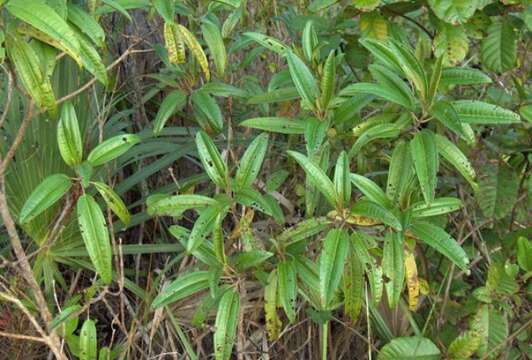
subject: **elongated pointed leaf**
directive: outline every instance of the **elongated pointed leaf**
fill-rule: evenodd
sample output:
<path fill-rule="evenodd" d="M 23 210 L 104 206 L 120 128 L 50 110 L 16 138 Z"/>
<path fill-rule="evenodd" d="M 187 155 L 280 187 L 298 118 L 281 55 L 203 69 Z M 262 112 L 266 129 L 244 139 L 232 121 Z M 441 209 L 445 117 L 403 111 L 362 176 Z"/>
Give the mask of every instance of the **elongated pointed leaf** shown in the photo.
<path fill-rule="evenodd" d="M 159 198 L 154 198 L 148 202 L 148 213 L 152 215 L 167 215 L 172 216 L 177 213 L 181 214 L 185 211 L 191 209 L 202 209 L 208 206 L 213 206 L 217 204 L 216 200 L 206 196 L 191 194 L 181 194 L 183 195 L 163 196 Z M 157 194 L 152 196 L 154 197 L 158 195 Z"/>
<path fill-rule="evenodd" d="M 435 216 L 449 213 L 460 209 L 463 205 L 460 199 L 449 197 L 443 197 L 441 198 L 436 198 L 429 206 L 424 202 L 420 202 L 416 203 L 411 206 L 412 212 L 412 216 L 415 218 L 419 218 Z"/>
<path fill-rule="evenodd" d="M 91 195 L 85 194 L 78 199 L 77 206 L 78 223 L 80 227 L 80 231 L 88 253 L 91 260 L 96 270 L 100 275 L 105 284 L 110 284 L 112 280 L 112 250 L 108 231 L 103 214 L 99 206 Z"/>
<path fill-rule="evenodd" d="M 355 252 L 352 249 L 346 259 L 346 262 L 343 277 L 344 308 L 344 310 L 354 324 L 357 320 L 363 305 L 363 295 L 365 282 L 363 264 Z"/>
<path fill-rule="evenodd" d="M 211 232 L 214 224 L 218 216 L 224 217 L 224 215 L 227 210 L 228 204 L 222 203 L 217 204 L 209 207 L 201 212 L 200 216 L 196 220 L 193 227 L 187 242 L 186 247 L 187 252 L 192 253 L 197 250 Z"/>
<path fill-rule="evenodd" d="M 288 47 L 284 44 L 279 41 L 278 40 L 266 35 L 254 32 L 247 32 L 243 34 L 243 35 L 249 38 L 258 43 L 262 46 L 280 55 L 284 55 Z"/>
<path fill-rule="evenodd" d="M 331 205 L 334 206 L 336 205 L 337 194 L 333 183 L 319 166 L 315 165 L 311 160 L 302 154 L 294 151 L 288 151 L 288 154 L 297 161 L 299 165 L 303 168 L 306 174 L 308 179 L 324 196 Z"/>
<path fill-rule="evenodd" d="M 30 25 L 50 37 L 54 41 L 49 45 L 54 46 L 65 52 L 77 62 L 81 65 L 80 50 L 80 45 L 78 40 L 74 33 L 67 23 L 49 6 L 45 2 L 38 0 L 10 0 L 6 5 L 7 10 L 14 16 Z"/>
<path fill-rule="evenodd" d="M 513 112 L 495 105 L 475 100 L 459 100 L 452 103 L 461 121 L 472 124 L 506 124 L 517 123 L 521 121 L 519 115 Z"/>
<path fill-rule="evenodd" d="M 383 90 L 389 91 L 389 99 L 397 99 L 396 101 L 392 100 L 391 101 L 398 103 L 410 109 L 412 109 L 415 105 L 415 100 L 411 90 L 408 86 L 396 73 L 384 66 L 374 64 L 369 67 L 371 74 L 377 81 Z"/>
<path fill-rule="evenodd" d="M 322 77 L 320 82 L 321 94 L 320 101 L 323 109 L 327 109 L 329 103 L 333 97 L 336 85 L 336 57 L 334 51 L 331 51 L 324 65 Z"/>
<path fill-rule="evenodd" d="M 159 108 L 158 112 L 154 121 L 153 131 L 154 135 L 159 135 L 169 118 L 176 112 L 181 110 L 186 104 L 186 95 L 183 91 L 179 90 L 174 90 L 165 97 Z"/>
<path fill-rule="evenodd" d="M 229 180 L 227 167 L 214 143 L 208 135 L 205 132 L 201 131 L 196 134 L 196 144 L 198 151 L 198 153 L 204 168 L 207 174 L 215 184 L 222 188 L 226 188 Z"/>
<path fill-rule="evenodd" d="M 251 143 L 242 157 L 235 177 L 236 186 L 239 188 L 246 188 L 252 185 L 258 175 L 264 159 L 268 146 L 268 134 L 264 133 L 256 137 Z"/>
<path fill-rule="evenodd" d="M 223 129 L 223 116 L 220 108 L 216 100 L 205 91 L 200 90 L 193 93 L 191 97 L 197 122 L 198 121 L 204 130 L 219 132 Z"/>
<path fill-rule="evenodd" d="M 410 149 L 416 172 L 424 199 L 427 204 L 430 204 L 434 199 L 437 182 L 437 174 L 439 166 L 439 158 L 434 134 L 429 130 L 424 130 L 415 135 L 415 136 L 410 143 Z"/>
<path fill-rule="evenodd" d="M 401 232 L 402 228 L 401 222 L 393 213 L 377 203 L 367 200 L 361 200 L 356 202 L 351 209 L 351 214 L 365 217 L 376 220 L 385 224 Z"/>
<path fill-rule="evenodd" d="M 79 356 L 80 360 L 96 360 L 97 354 L 97 335 L 95 321 L 88 319 L 83 323 L 80 333 L 79 344 Z"/>
<path fill-rule="evenodd" d="M 295 267 L 293 261 L 284 261 L 279 264 L 277 269 L 278 277 L 278 289 L 280 302 L 288 318 L 291 323 L 295 321 L 295 317 L 296 315 L 295 311 L 297 292 L 297 288 Z"/>
<path fill-rule="evenodd" d="M 153 4 L 155 8 L 161 17 L 167 22 L 173 22 L 174 20 L 175 6 L 176 8 L 175 1 L 173 0 L 153 0 Z"/>
<path fill-rule="evenodd" d="M 351 186 L 350 173 L 349 162 L 347 154 L 344 150 L 339 155 L 337 161 L 335 169 L 334 178 L 334 183 L 337 196 L 336 203 L 344 207 L 348 205 L 351 197 Z"/>
<path fill-rule="evenodd" d="M 382 98 L 386 100 L 400 105 L 408 109 L 413 109 L 413 105 L 410 97 L 405 97 L 403 93 L 397 91 L 397 89 L 392 88 L 384 86 L 380 84 L 366 83 L 360 82 L 362 83 L 358 83 L 350 85 L 341 91 L 351 94 L 367 94 L 376 96 Z"/>
<path fill-rule="evenodd" d="M 436 133 L 435 138 L 439 154 L 449 163 L 472 185 L 475 190 L 477 189 L 477 184 L 475 183 L 476 173 L 468 158 L 467 158 L 457 146 L 445 137 Z"/>
<path fill-rule="evenodd" d="M 361 134 L 353 145 L 349 152 L 349 156 L 352 157 L 356 155 L 365 145 L 375 140 L 381 139 L 396 138 L 401 132 L 401 127 L 397 124 L 391 123 L 393 124 L 381 124 L 373 126 L 368 129 Z"/>
<path fill-rule="evenodd" d="M 124 225 L 128 225 L 130 221 L 131 217 L 129 212 L 126 206 L 123 201 L 115 192 L 111 187 L 104 183 L 100 182 L 95 182 L 94 185 L 104 200 L 109 209 L 121 220 Z"/>
<path fill-rule="evenodd" d="M 417 308 L 418 301 L 420 290 L 420 283 L 418 278 L 418 274 L 416 262 L 414 254 L 409 250 L 405 248 L 404 261 L 405 275 L 407 285 L 408 293 L 408 299 L 409 309 L 414 312 Z"/>
<path fill-rule="evenodd" d="M 404 265 L 404 238 L 402 233 L 393 233 L 385 237 L 382 265 L 384 274 L 390 280 L 385 284 L 389 307 L 393 309 L 397 306 L 403 289 L 405 272 Z"/>
<path fill-rule="evenodd" d="M 77 5 L 69 3 L 68 6 L 68 20 L 77 27 L 80 31 L 91 39 L 93 43 L 99 47 L 103 47 L 106 38 L 105 33 L 103 29 L 93 16 L 92 16 L 81 7 Z"/>
<path fill-rule="evenodd" d="M 74 107 L 71 102 L 67 102 L 62 105 L 61 116 L 58 124 L 57 133 L 57 140 L 61 156 L 67 165 L 72 166 L 80 164 L 82 160 L 83 150 L 83 146 L 77 116 Z"/>
<path fill-rule="evenodd" d="M 214 343 L 216 360 L 226 360 L 230 359 L 235 339 L 239 319 L 240 307 L 240 296 L 234 289 L 230 289 L 225 292 L 220 301 L 217 311 L 215 323 Z"/>
<path fill-rule="evenodd" d="M 345 259 L 348 253 L 349 245 L 349 238 L 347 234 L 344 230 L 334 229 L 329 232 L 324 240 L 324 246 L 320 258 L 319 272 L 320 284 L 320 294 L 321 304 L 324 309 L 327 309 L 333 297 L 341 282 Z"/>
<path fill-rule="evenodd" d="M 455 85 L 466 85 L 485 84 L 493 82 L 490 77 L 481 71 L 477 69 L 464 67 L 455 67 L 451 68 L 447 68 L 443 69 L 440 84 L 441 87 Z"/>
<path fill-rule="evenodd" d="M 179 24 L 174 24 L 176 31 L 178 31 L 181 37 L 199 64 L 204 74 L 207 81 L 210 80 L 210 73 L 208 61 L 204 52 L 201 46 L 194 35 L 185 27 Z"/>
<path fill-rule="evenodd" d="M 275 270 L 270 273 L 267 284 L 264 290 L 264 308 L 266 324 L 266 328 L 270 340 L 276 340 L 278 337 L 281 329 L 282 323 L 277 312 L 277 308 L 281 306 L 278 303 L 278 280 L 277 271 Z"/>
<path fill-rule="evenodd" d="M 87 161 L 93 166 L 99 166 L 117 158 L 127 152 L 131 147 L 140 142 L 140 138 L 134 134 L 126 134 L 122 135 L 118 135 L 104 141 L 95 147 L 89 154 Z"/>
<path fill-rule="evenodd" d="M 258 118 L 247 119 L 238 125 L 266 131 L 285 134 L 303 134 L 305 130 L 306 126 L 305 121 L 294 119 L 287 118 L 283 117 L 262 117 Z"/>
<path fill-rule="evenodd" d="M 438 121 L 461 137 L 466 141 L 471 144 L 475 142 L 475 137 L 468 134 L 460 120 L 458 114 L 454 108 L 451 103 L 443 101 L 439 101 L 431 107 L 430 112 Z"/>
<path fill-rule="evenodd" d="M 401 142 L 396 145 L 392 155 L 389 167 L 386 189 L 387 196 L 395 202 L 398 202 L 404 194 L 409 183 L 414 175 L 412 158 L 408 143 L 404 142 Z"/>
<path fill-rule="evenodd" d="M 349 176 L 352 182 L 368 199 L 386 208 L 390 207 L 391 205 L 390 201 L 384 192 L 376 183 L 369 179 L 363 176 L 353 173 Z"/>
<path fill-rule="evenodd" d="M 182 275 L 173 281 L 161 291 L 153 301 L 151 307 L 156 309 L 161 307 L 183 299 L 196 293 L 206 289 L 209 287 L 209 271 L 194 271 L 183 275 Z"/>
<path fill-rule="evenodd" d="M 310 70 L 304 62 L 291 51 L 287 50 L 286 55 L 289 69 L 293 82 L 301 97 L 313 110 L 316 104 L 316 100 L 319 96 L 319 89 L 316 81 Z"/>
<path fill-rule="evenodd" d="M 69 177 L 63 174 L 55 174 L 47 177 L 34 189 L 24 204 L 20 212 L 19 219 L 20 223 L 26 223 L 28 222 L 49 208 L 65 195 L 71 187 L 72 183 Z"/>
<path fill-rule="evenodd" d="M 217 25 L 210 21 L 205 20 L 202 25 L 202 30 L 203 36 L 206 42 L 210 52 L 210 56 L 211 56 L 215 65 L 217 74 L 219 78 L 223 78 L 224 76 L 227 65 L 227 56 L 221 32 Z"/>
<path fill-rule="evenodd" d="M 415 236 L 445 256 L 461 269 L 465 271 L 468 271 L 469 260 L 465 252 L 453 238 L 441 228 L 430 223 L 417 221 L 412 225 L 411 229 Z"/>

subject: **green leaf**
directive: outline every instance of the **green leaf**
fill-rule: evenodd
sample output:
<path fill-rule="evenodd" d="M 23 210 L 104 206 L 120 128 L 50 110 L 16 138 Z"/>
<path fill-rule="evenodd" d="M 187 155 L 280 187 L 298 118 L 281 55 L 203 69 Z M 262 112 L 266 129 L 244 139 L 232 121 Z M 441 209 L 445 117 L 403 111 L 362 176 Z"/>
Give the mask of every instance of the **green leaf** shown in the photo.
<path fill-rule="evenodd" d="M 283 244 L 293 244 L 301 241 L 320 233 L 329 227 L 330 221 L 323 217 L 319 218 L 314 217 L 314 218 L 307 219 L 297 223 L 296 225 L 292 226 L 281 233 L 278 237 L 279 243 Z"/>
<path fill-rule="evenodd" d="M 440 351 L 432 341 L 426 338 L 419 336 L 414 336 L 412 337 L 399 337 L 392 340 L 381 349 L 377 358 L 379 360 L 396 360 L 400 359 L 419 360 L 437 360 L 441 358 Z"/>
<path fill-rule="evenodd" d="M 387 123 L 383 124 L 379 124 L 371 127 L 365 131 L 361 134 L 353 145 L 349 152 L 349 157 L 353 157 L 354 155 L 358 154 L 361 149 L 367 144 L 375 140 L 381 139 L 385 139 L 394 138 L 398 137 L 401 131 L 401 127 L 397 124 L 390 124 Z"/>
<path fill-rule="evenodd" d="M 79 34 L 78 38 L 80 45 L 80 50 L 81 62 L 83 66 L 86 70 L 92 74 L 105 86 L 107 86 L 108 82 L 107 70 L 103 63 L 101 58 L 99 54 L 89 41 L 85 39 L 83 35 Z"/>
<path fill-rule="evenodd" d="M 386 208 L 392 207 L 388 198 L 384 192 L 376 183 L 369 179 L 363 176 L 356 174 L 352 173 L 350 176 L 352 183 L 370 200 Z"/>
<path fill-rule="evenodd" d="M 194 271 L 189 273 L 182 275 L 163 288 L 153 301 L 151 307 L 156 309 L 188 297 L 209 287 L 209 271 Z"/>
<path fill-rule="evenodd" d="M 80 44 L 75 34 L 63 18 L 59 15 L 49 6 L 41 0 L 10 0 L 5 6 L 11 15 L 27 23 L 43 33 L 52 40 L 48 42 L 51 46 L 56 47 L 66 53 L 71 57 L 79 64 L 81 64 L 80 51 Z"/>
<path fill-rule="evenodd" d="M 401 231 L 402 227 L 401 223 L 397 217 L 390 211 L 379 204 L 368 200 L 360 200 L 355 203 L 351 209 L 351 214 L 365 217 L 379 221 L 397 230 L 397 231 Z"/>
<path fill-rule="evenodd" d="M 456 145 L 449 140 L 445 137 L 439 134 L 435 134 L 435 139 L 439 154 L 448 162 L 470 183 L 474 190 L 476 190 L 478 186 L 475 182 L 476 174 L 474 169 L 469 160 Z"/>
<path fill-rule="evenodd" d="M 278 280 L 278 290 L 280 303 L 284 310 L 290 322 L 293 323 L 296 315 L 295 310 L 297 292 L 296 273 L 293 261 L 283 261 L 277 266 Z"/>
<path fill-rule="evenodd" d="M 223 218 L 228 206 L 228 204 L 220 202 L 219 204 L 213 205 L 202 211 L 200 215 L 196 220 L 186 244 L 186 249 L 188 253 L 193 253 L 201 245 L 212 230 L 212 227 L 219 215 Z"/>
<path fill-rule="evenodd" d="M 418 180 L 426 203 L 430 204 L 434 199 L 437 182 L 437 175 L 439 164 L 438 152 L 434 135 L 430 130 L 422 130 L 421 132 L 417 133 L 411 141 L 410 144 L 411 153 Z"/>
<path fill-rule="evenodd" d="M 155 8 L 159 14 L 166 22 L 170 22 L 170 23 L 174 21 L 174 14 L 176 5 L 174 0 L 153 0 L 153 4 Z"/>
<path fill-rule="evenodd" d="M 465 23 L 474 13 L 477 8 L 477 0 L 464 1 L 460 0 L 428 0 L 428 3 L 434 12 L 436 16 L 444 21 L 455 25 Z"/>
<path fill-rule="evenodd" d="M 209 197 L 195 194 L 186 194 L 170 196 L 162 195 L 164 196 L 158 196 L 161 194 L 154 194 L 148 198 L 147 204 L 148 206 L 148 214 L 155 216 L 165 215 L 172 216 L 178 216 L 187 210 L 192 209 L 201 209 L 210 206 L 216 205 L 217 201 Z"/>
<path fill-rule="evenodd" d="M 106 37 L 103 29 L 97 21 L 87 12 L 81 7 L 75 4 L 68 3 L 68 20 L 78 28 L 82 33 L 90 38 L 94 44 L 100 47 L 104 46 Z"/>
<path fill-rule="evenodd" d="M 97 354 L 97 335 L 95 321 L 88 319 L 84 321 L 80 333 L 79 344 L 80 352 L 79 356 L 80 360 L 96 360 Z"/>
<path fill-rule="evenodd" d="M 473 331 L 467 331 L 461 335 L 453 340 L 448 349 L 448 355 L 450 359 L 454 359 L 459 360 L 467 359 L 474 355 L 478 348 L 479 347 L 481 338 L 480 338 L 479 334 Z"/>
<path fill-rule="evenodd" d="M 215 323 L 214 344 L 216 360 L 227 360 L 231 358 L 232 350 L 236 336 L 236 332 L 239 320 L 240 306 L 240 296 L 234 289 L 228 289 L 223 295 L 218 306 Z"/>
<path fill-rule="evenodd" d="M 322 309 L 328 309 L 331 302 L 341 282 L 344 266 L 345 259 L 347 255 L 349 247 L 349 238 L 347 233 L 343 230 L 337 229 L 332 229 L 327 235 L 324 240 L 324 243 L 320 258 L 319 272 L 320 294 Z"/>
<path fill-rule="evenodd" d="M 285 117 L 261 117 L 257 118 L 248 119 L 240 123 L 239 125 L 270 132 L 286 134 L 302 134 L 305 132 L 306 124 L 303 120 L 292 119 Z"/>
<path fill-rule="evenodd" d="M 140 138 L 134 134 L 125 134 L 121 135 L 118 135 L 104 141 L 95 147 L 89 154 L 87 161 L 94 167 L 102 165 L 115 159 L 127 152 L 131 147 L 140 142 Z"/>
<path fill-rule="evenodd" d="M 306 23 L 302 33 L 302 37 L 301 41 L 304 55 L 307 62 L 311 63 L 313 59 L 313 53 L 315 49 L 319 42 L 315 29 L 313 20 L 306 21 Z"/>
<path fill-rule="evenodd" d="M 483 66 L 492 71 L 500 73 L 513 69 L 516 65 L 517 59 L 517 45 L 518 35 L 511 22 L 506 20 L 501 19 L 493 22 L 487 29 L 487 35 L 483 40 L 481 44 L 481 58 Z"/>
<path fill-rule="evenodd" d="M 385 284 L 389 307 L 392 309 L 396 307 L 399 301 L 403 289 L 405 276 L 404 257 L 404 234 L 395 232 L 385 237 L 383 252 L 382 268 L 384 273 L 389 280 Z"/>
<path fill-rule="evenodd" d="M 80 310 L 81 306 L 78 304 L 74 305 L 72 305 L 65 308 L 58 314 L 56 315 L 50 323 L 48 328 L 49 332 L 58 327 L 68 320 L 74 318 L 74 314 Z"/>
<path fill-rule="evenodd" d="M 262 46 L 280 55 L 285 55 L 285 52 L 289 49 L 286 45 L 276 39 L 266 35 L 254 32 L 245 32 L 243 35 L 258 43 Z"/>
<path fill-rule="evenodd" d="M 497 356 L 504 347 L 499 347 L 502 343 L 508 340 L 509 331 L 508 328 L 508 322 L 505 316 L 498 311 L 488 305 L 482 305 L 477 312 L 471 322 L 470 327 L 471 329 L 480 335 L 480 345 L 476 352 L 479 357 L 483 357 L 489 354 L 495 359 Z"/>
<path fill-rule="evenodd" d="M 286 56 L 291 77 L 296 88 L 304 102 L 312 109 L 314 109 L 316 105 L 316 100 L 320 95 L 318 86 L 316 80 L 307 66 L 302 60 L 291 51 L 287 49 Z"/>
<path fill-rule="evenodd" d="M 430 105 L 434 102 L 438 89 L 442 74 L 443 66 L 443 56 L 440 56 L 436 61 L 431 75 L 428 92 L 427 101 Z"/>
<path fill-rule="evenodd" d="M 126 206 L 122 200 L 115 192 L 112 188 L 104 183 L 100 182 L 94 182 L 94 185 L 104 200 L 108 207 L 122 222 L 124 225 L 128 225 L 130 221 L 131 217 L 128 210 Z"/>
<path fill-rule="evenodd" d="M 458 114 L 451 103 L 444 101 L 438 101 L 431 107 L 430 112 L 438 121 L 451 130 L 460 136 L 471 145 L 476 141 L 475 137 L 470 137 L 465 129 L 459 118 Z"/>
<path fill-rule="evenodd" d="M 120 2 L 116 0 L 103 0 L 101 1 L 110 7 L 110 8 L 115 10 L 122 14 L 127 19 L 128 19 L 131 23 L 132 19 L 128 12 L 127 13 L 127 9 L 124 5 L 123 7 Z"/>
<path fill-rule="evenodd" d="M 434 41 L 435 55 L 444 59 L 444 65 L 452 65 L 457 64 L 463 61 L 467 55 L 469 50 L 469 41 L 466 30 L 463 26 L 456 26 L 442 22 L 438 24 L 437 33 Z"/>
<path fill-rule="evenodd" d="M 247 102 L 249 105 L 253 105 L 275 103 L 284 102 L 299 99 L 300 97 L 298 92 L 295 87 L 286 87 L 272 90 L 267 92 L 257 94 L 250 97 Z"/>
<path fill-rule="evenodd" d="M 6 46 L 9 57 L 15 67 L 17 77 L 21 82 L 28 93 L 38 106 L 47 110 L 52 117 L 55 117 L 57 113 L 57 108 L 55 96 L 52 89 L 50 79 L 41 72 L 40 61 L 36 53 L 30 45 L 24 40 L 16 36 L 11 36 L 6 39 Z"/>
<path fill-rule="evenodd" d="M 266 327 L 270 340 L 275 340 L 278 338 L 282 324 L 276 309 L 279 307 L 278 300 L 277 292 L 278 284 L 278 280 L 277 271 L 273 270 L 269 275 L 268 282 L 264 289 L 264 308 Z"/>
<path fill-rule="evenodd" d="M 520 116 L 512 111 L 502 108 L 498 106 L 480 101 L 470 100 L 459 100 L 452 103 L 461 121 L 472 124 L 507 124 L 520 122 Z"/>
<path fill-rule="evenodd" d="M 346 152 L 342 151 L 337 158 L 337 162 L 335 168 L 334 179 L 334 183 L 337 196 L 336 203 L 342 206 L 342 208 L 348 205 L 351 197 L 351 189 L 350 170 L 348 157 Z"/>
<path fill-rule="evenodd" d="M 453 238 L 441 228 L 430 223 L 417 221 L 412 225 L 411 229 L 415 236 L 445 256 L 461 269 L 467 272 L 469 272 L 468 268 L 469 260 L 465 252 Z"/>
<path fill-rule="evenodd" d="M 414 176 L 413 167 L 412 168 L 413 163 L 408 143 L 404 142 L 400 142 L 395 147 L 393 151 L 389 167 L 386 189 L 386 195 L 397 204 L 404 195 L 409 183 Z"/>
<path fill-rule="evenodd" d="M 218 77 L 223 79 L 227 65 L 227 56 L 226 51 L 223 40 L 220 30 L 217 25 L 210 21 L 204 19 L 202 26 L 201 25 L 203 36 L 210 51 L 211 56 L 215 65 Z"/>
<path fill-rule="evenodd" d="M 229 185 L 229 176 L 227 167 L 214 143 L 208 135 L 204 131 L 199 131 L 196 135 L 196 144 L 199 156 L 205 170 L 207 174 L 215 184 L 224 189 Z"/>
<path fill-rule="evenodd" d="M 162 102 L 157 113 L 155 120 L 154 119 L 153 133 L 155 136 L 159 135 L 169 118 L 176 112 L 182 110 L 186 103 L 187 96 L 183 91 L 179 90 L 174 90 L 167 95 Z"/>
<path fill-rule="evenodd" d="M 336 85 L 336 58 L 335 54 L 332 49 L 324 65 L 322 77 L 320 83 L 321 93 L 320 102 L 323 109 L 327 109 L 328 106 L 334 94 L 335 89 Z"/>
<path fill-rule="evenodd" d="M 333 207 L 336 206 L 336 200 L 338 196 L 333 183 L 327 176 L 323 170 L 318 166 L 313 163 L 309 158 L 300 153 L 293 151 L 288 150 L 288 154 L 297 161 L 299 165 L 303 168 L 306 174 L 308 179 L 324 196 L 327 200 Z"/>
<path fill-rule="evenodd" d="M 203 90 L 199 90 L 192 94 L 191 98 L 196 119 L 204 130 L 209 132 L 212 130 L 215 132 L 220 132 L 223 128 L 224 125 L 222 112 L 216 100 Z"/>
<path fill-rule="evenodd" d="M 517 239 L 517 261 L 519 265 L 523 270 L 527 272 L 532 271 L 532 245 L 531 241 L 522 236 Z"/>
<path fill-rule="evenodd" d="M 447 68 L 443 69 L 440 84 L 441 87 L 456 85 L 465 85 L 488 84 L 492 82 L 490 77 L 478 69 L 462 67 L 454 67 L 452 68 Z"/>
<path fill-rule="evenodd" d="M 519 178 L 513 169 L 507 164 L 501 160 L 496 164 L 489 164 L 485 166 L 482 172 L 482 176 L 479 176 L 479 185 L 480 189 L 477 198 L 480 208 L 486 217 L 493 217 L 497 219 L 502 219 L 510 212 L 516 202 L 519 186 Z"/>
<path fill-rule="evenodd" d="M 248 147 L 240 160 L 239 166 L 235 176 L 235 180 L 237 188 L 246 188 L 251 186 L 259 174 L 268 146 L 268 134 L 264 133 L 255 138 Z"/>
<path fill-rule="evenodd" d="M 355 324 L 362 308 L 365 282 L 363 265 L 360 259 L 354 251 L 350 251 L 348 256 L 346 259 L 346 263 L 343 275 L 344 310 L 346 314 L 350 319 Z"/>
<path fill-rule="evenodd" d="M 391 39 L 389 46 L 395 55 L 398 63 L 403 72 L 407 78 L 409 80 L 413 83 L 419 94 L 422 99 L 426 99 L 429 91 L 429 85 L 427 77 L 422 65 L 419 61 L 410 47 L 403 43 Z"/>
<path fill-rule="evenodd" d="M 420 202 L 416 203 L 411 206 L 412 214 L 413 218 L 420 218 L 427 217 L 436 216 L 449 213 L 460 209 L 463 205 L 460 199 L 448 197 L 443 197 L 441 198 L 436 198 L 429 206 L 424 202 Z"/>
<path fill-rule="evenodd" d="M 82 160 L 83 145 L 76 113 L 74 108 L 71 102 L 65 102 L 62 107 L 60 120 L 58 124 L 57 133 L 57 140 L 61 156 L 67 165 L 72 166 L 80 164 Z"/>
<path fill-rule="evenodd" d="M 91 195 L 85 194 L 78 199 L 77 206 L 78 222 L 80 227 L 80 231 L 88 253 L 91 260 L 96 270 L 100 275 L 105 284 L 110 284 L 112 280 L 112 250 L 108 231 L 103 214 L 99 206 Z"/>
<path fill-rule="evenodd" d="M 274 255 L 273 253 L 267 251 L 261 250 L 253 250 L 249 251 L 246 251 L 236 254 L 234 260 L 234 264 L 235 268 L 239 271 L 244 271 L 251 268 L 258 266 Z"/>
<path fill-rule="evenodd" d="M 70 178 L 63 174 L 55 174 L 47 177 L 34 189 L 24 204 L 20 212 L 19 218 L 19 222 L 23 224 L 28 222 L 49 208 L 65 195 L 68 192 L 72 185 Z"/>
<path fill-rule="evenodd" d="M 352 2 L 353 4 L 356 8 L 366 12 L 371 11 L 375 9 L 379 6 L 380 2 L 380 0 L 353 0 Z"/>
<path fill-rule="evenodd" d="M 376 96 L 382 98 L 386 100 L 400 105 L 408 109 L 412 110 L 415 105 L 411 102 L 412 98 L 404 95 L 406 95 L 405 93 L 401 92 L 396 88 L 387 86 L 380 84 L 366 83 L 363 82 L 350 85 L 343 89 L 342 92 L 348 94 L 367 94 Z"/>

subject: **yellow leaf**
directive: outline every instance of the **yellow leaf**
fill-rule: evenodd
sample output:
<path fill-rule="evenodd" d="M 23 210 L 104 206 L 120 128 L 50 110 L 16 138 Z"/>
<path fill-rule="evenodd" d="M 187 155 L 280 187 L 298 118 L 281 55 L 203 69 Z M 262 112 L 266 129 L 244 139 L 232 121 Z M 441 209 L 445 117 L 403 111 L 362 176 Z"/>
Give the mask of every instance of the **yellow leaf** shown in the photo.
<path fill-rule="evenodd" d="M 420 290 L 420 285 L 417 272 L 417 267 L 413 253 L 409 250 L 405 249 L 405 255 L 404 259 L 406 280 L 407 284 L 408 292 L 408 298 L 409 308 L 411 311 L 415 311 L 417 307 Z"/>
<path fill-rule="evenodd" d="M 361 15 L 359 24 L 361 32 L 364 37 L 370 38 L 378 40 L 386 40 L 388 36 L 388 25 L 386 19 L 377 12 L 372 12 L 370 13 L 366 13 Z"/>
<path fill-rule="evenodd" d="M 208 61 L 204 52 L 201 46 L 193 34 L 185 27 L 179 24 L 174 24 L 176 31 L 179 33 L 187 47 L 188 47 L 198 62 L 205 76 L 206 80 L 210 80 L 210 73 L 209 68 Z"/>

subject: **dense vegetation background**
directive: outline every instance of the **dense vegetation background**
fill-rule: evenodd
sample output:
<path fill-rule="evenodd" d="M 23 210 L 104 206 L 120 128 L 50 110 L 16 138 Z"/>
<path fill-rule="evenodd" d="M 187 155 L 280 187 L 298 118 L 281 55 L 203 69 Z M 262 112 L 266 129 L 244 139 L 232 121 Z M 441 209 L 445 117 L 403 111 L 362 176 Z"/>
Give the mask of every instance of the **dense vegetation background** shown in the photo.
<path fill-rule="evenodd" d="M 370 0 L 264 0 L 0 0 L 1 88 L 0 147 L 0 359 L 330 359 L 530 359 L 532 246 L 531 235 L 532 95 L 529 81 L 532 5 L 526 0 L 428 0 L 424 1 Z"/>

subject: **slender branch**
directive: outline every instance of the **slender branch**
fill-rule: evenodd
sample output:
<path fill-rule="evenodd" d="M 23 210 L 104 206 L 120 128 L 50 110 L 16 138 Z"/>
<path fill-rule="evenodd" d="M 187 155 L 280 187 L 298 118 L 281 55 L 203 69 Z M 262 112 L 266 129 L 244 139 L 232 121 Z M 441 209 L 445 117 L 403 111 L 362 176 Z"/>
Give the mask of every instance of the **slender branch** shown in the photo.
<path fill-rule="evenodd" d="M 3 112 L 0 118 L 0 129 L 2 128 L 4 124 L 8 114 L 8 111 L 11 105 L 13 92 L 14 90 L 14 81 L 12 73 L 7 69 L 2 64 L 2 68 L 6 74 L 8 78 L 8 84 L 6 100 L 3 110 Z"/>
<path fill-rule="evenodd" d="M 58 105 L 75 97 L 83 92 L 88 89 L 97 82 L 97 78 L 95 77 L 76 90 L 68 94 L 57 100 Z M 135 43 L 129 47 L 125 52 L 106 68 L 107 71 L 109 71 L 115 67 L 127 58 L 130 54 L 138 52 L 132 48 L 138 43 Z"/>
<path fill-rule="evenodd" d="M 30 100 L 26 114 L 21 123 L 17 133 L 15 139 L 9 149 L 4 159 L 0 163 L 0 177 L 3 177 L 7 168 L 7 167 L 14 156 L 23 139 L 27 129 L 29 126 L 34 116 L 33 110 L 34 106 L 33 100 Z"/>

